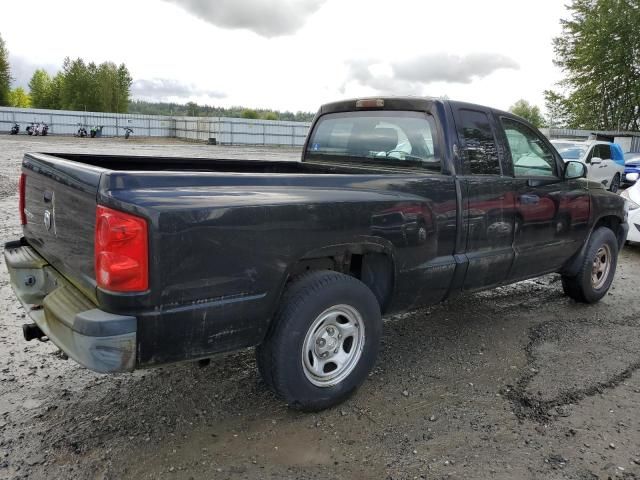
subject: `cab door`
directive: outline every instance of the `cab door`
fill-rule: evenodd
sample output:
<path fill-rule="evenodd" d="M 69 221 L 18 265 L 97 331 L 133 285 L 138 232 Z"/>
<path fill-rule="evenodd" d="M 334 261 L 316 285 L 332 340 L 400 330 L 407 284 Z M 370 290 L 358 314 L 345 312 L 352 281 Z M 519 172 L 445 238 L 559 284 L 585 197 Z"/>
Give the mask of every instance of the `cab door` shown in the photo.
<path fill-rule="evenodd" d="M 613 179 L 617 172 L 617 165 L 612 157 L 611 146 L 603 143 L 595 146 L 595 151 L 601 160 L 600 166 L 598 167 L 598 171 L 601 172 L 602 179 L 601 181 L 605 186 L 606 188 L 610 188 Z"/>
<path fill-rule="evenodd" d="M 468 266 L 463 285 L 463 290 L 473 290 L 500 284 L 506 281 L 514 256 L 513 246 L 514 224 L 514 184 L 508 166 L 501 164 L 502 146 L 496 140 L 496 126 L 490 111 L 481 107 L 452 103 L 454 116 L 460 147 L 461 173 L 458 177 L 462 195 L 463 229 L 466 233 L 465 255 L 468 261 Z"/>
<path fill-rule="evenodd" d="M 608 145 L 594 144 L 591 148 L 586 158 L 589 179 L 607 185 L 607 183 L 614 175 L 609 176 L 608 171 L 610 167 L 611 159 L 610 150 Z"/>
<path fill-rule="evenodd" d="M 577 251 L 586 233 L 589 215 L 589 201 L 588 192 L 581 181 L 564 181 L 564 163 L 547 141 L 539 132 L 514 117 L 501 114 L 498 119 L 506 139 L 513 169 L 513 175 L 515 190 L 515 209 L 514 262 L 509 274 L 509 280 L 514 281 L 557 270 Z"/>

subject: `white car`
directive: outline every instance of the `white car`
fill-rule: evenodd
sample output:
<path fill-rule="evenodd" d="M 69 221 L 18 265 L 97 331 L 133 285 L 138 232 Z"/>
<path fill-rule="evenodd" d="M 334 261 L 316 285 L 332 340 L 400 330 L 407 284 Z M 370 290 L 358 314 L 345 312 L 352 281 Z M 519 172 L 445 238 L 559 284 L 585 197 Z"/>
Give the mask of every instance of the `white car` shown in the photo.
<path fill-rule="evenodd" d="M 623 191 L 621 195 L 626 200 L 628 211 L 628 217 L 629 231 L 627 237 L 627 241 L 636 243 L 640 241 L 640 182 L 637 181 L 640 174 L 636 173 L 629 173 L 628 175 L 630 181 L 636 182 L 633 186 Z"/>
<path fill-rule="evenodd" d="M 623 179 L 624 171 L 624 159 L 619 163 L 614 160 L 616 153 L 612 147 L 613 144 L 609 142 L 592 140 L 583 142 L 568 140 L 552 140 L 551 142 L 555 147 L 565 161 L 579 161 L 587 165 L 587 179 L 601 183 L 612 192 L 617 192 Z"/>

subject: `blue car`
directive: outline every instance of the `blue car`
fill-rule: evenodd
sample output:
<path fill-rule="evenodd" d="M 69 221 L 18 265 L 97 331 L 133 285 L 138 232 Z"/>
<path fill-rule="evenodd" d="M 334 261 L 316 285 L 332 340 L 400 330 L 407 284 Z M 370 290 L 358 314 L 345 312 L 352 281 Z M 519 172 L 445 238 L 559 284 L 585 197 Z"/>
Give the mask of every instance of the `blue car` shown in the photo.
<path fill-rule="evenodd" d="M 640 174 L 640 153 L 626 153 L 625 156 L 625 166 L 624 175 L 623 179 L 625 184 L 630 185 L 634 184 L 635 182 L 626 179 L 626 175 L 630 173 L 636 173 Z"/>

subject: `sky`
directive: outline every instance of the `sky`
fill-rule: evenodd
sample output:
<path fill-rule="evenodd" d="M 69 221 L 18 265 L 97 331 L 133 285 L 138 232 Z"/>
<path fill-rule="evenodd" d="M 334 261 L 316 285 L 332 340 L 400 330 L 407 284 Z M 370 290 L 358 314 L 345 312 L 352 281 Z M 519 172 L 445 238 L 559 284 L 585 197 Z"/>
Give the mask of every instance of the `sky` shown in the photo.
<path fill-rule="evenodd" d="M 30 0 L 28 11 L 21 2 L 4 2 L 0 19 L 0 32 L 9 50 L 15 85 L 26 86 L 35 68 L 43 68 L 54 74 L 60 67 L 65 56 L 80 57 L 88 61 L 125 63 L 133 77 L 132 96 L 138 99 L 184 103 L 190 101 L 219 106 L 238 106 L 296 111 L 315 111 L 323 103 L 351 97 L 390 95 L 442 96 L 507 109 L 521 97 L 543 108 L 543 90 L 553 88 L 563 75 L 553 64 L 552 39 L 561 32 L 560 19 L 567 17 L 564 0 L 383 0 L 111 0 L 104 2 Z"/>

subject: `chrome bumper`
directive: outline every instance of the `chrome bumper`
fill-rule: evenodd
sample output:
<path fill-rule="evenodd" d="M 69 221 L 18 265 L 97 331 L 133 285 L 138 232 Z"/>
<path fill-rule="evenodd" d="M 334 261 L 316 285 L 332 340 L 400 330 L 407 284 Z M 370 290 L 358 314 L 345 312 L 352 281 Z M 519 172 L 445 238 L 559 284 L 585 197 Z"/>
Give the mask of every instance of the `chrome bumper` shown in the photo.
<path fill-rule="evenodd" d="M 98 309 L 95 304 L 57 272 L 52 266 L 31 247 L 20 240 L 5 244 L 4 255 L 13 290 L 29 315 L 48 338 L 71 358 L 87 368 L 101 373 L 131 371 L 136 367 L 136 341 L 137 319 L 132 316 L 115 315 Z"/>

